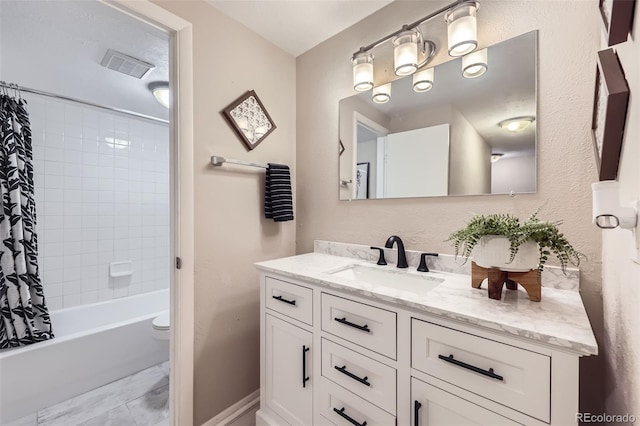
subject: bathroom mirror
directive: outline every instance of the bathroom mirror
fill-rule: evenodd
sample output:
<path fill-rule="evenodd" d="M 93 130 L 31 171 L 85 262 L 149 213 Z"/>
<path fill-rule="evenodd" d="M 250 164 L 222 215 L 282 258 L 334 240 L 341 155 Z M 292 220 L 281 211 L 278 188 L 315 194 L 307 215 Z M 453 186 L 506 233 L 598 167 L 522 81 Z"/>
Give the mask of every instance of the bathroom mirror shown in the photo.
<path fill-rule="evenodd" d="M 496 194 L 529 193 L 536 191 L 536 147 L 537 111 L 536 96 L 537 66 L 537 30 L 487 47 L 487 72 L 475 78 L 463 78 L 461 57 L 435 66 L 432 89 L 425 92 L 414 92 L 412 75 L 392 81 L 390 101 L 382 104 L 372 102 L 372 91 L 363 92 L 341 100 L 339 104 L 340 125 L 339 156 L 339 192 L 341 200 Z M 361 169 L 362 163 L 369 163 L 365 179 Z"/>

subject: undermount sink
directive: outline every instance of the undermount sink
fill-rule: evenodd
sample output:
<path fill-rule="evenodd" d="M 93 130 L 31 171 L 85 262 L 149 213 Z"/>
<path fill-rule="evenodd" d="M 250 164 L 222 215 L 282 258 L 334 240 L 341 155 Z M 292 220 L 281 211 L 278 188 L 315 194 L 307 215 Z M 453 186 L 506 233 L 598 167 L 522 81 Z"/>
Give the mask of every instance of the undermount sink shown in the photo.
<path fill-rule="evenodd" d="M 326 272 L 333 276 L 355 281 L 359 281 L 378 286 L 421 293 L 432 289 L 445 281 L 444 279 L 412 271 L 393 269 L 355 264 L 337 270 Z"/>

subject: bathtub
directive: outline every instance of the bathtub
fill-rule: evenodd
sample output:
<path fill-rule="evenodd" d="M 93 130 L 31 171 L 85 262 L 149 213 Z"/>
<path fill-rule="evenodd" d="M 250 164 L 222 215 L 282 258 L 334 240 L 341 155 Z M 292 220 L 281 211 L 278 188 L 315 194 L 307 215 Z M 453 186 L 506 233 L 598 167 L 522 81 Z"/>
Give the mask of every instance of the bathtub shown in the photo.
<path fill-rule="evenodd" d="M 169 309 L 169 289 L 87 305 L 52 311 L 51 318 L 55 339 L 18 348 L 0 350 L 0 424 L 4 424 L 44 408 L 167 360 L 169 356 L 166 346 L 152 338 L 152 321 L 161 312 Z"/>

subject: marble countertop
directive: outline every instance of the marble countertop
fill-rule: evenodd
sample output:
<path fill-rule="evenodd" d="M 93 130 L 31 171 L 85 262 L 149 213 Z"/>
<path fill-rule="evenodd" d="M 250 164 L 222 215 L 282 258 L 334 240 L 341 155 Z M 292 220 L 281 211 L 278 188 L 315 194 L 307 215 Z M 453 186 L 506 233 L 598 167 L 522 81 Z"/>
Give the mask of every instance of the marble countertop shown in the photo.
<path fill-rule="evenodd" d="M 516 291 L 503 290 L 502 301 L 488 299 L 485 283 L 481 290 L 471 288 L 470 276 L 443 272 L 427 273 L 445 281 L 430 290 L 427 285 L 425 291 L 415 291 L 394 288 L 335 276 L 331 272 L 356 264 L 385 269 L 392 273 L 398 271 L 394 265 L 380 266 L 370 261 L 319 253 L 309 253 L 301 255 L 256 263 L 257 268 L 266 272 L 270 272 L 334 289 L 404 306 L 429 313 L 537 341 L 582 355 L 597 355 L 598 348 L 584 307 L 579 292 L 542 287 L 542 302 L 533 302 L 529 300 L 525 291 L 521 288 Z M 402 273 L 423 274 L 412 269 Z"/>

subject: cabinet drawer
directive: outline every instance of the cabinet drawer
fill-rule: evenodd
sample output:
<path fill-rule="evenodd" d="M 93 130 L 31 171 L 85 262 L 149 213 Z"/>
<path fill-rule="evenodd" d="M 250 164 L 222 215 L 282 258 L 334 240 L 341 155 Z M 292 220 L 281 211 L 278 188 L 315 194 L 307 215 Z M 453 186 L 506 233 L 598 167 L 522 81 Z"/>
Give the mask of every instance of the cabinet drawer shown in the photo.
<path fill-rule="evenodd" d="M 312 326 L 312 299 L 313 293 L 312 289 L 272 278 L 266 276 L 265 287 L 265 303 L 266 307 L 307 324 Z"/>
<path fill-rule="evenodd" d="M 322 298 L 322 329 L 327 332 L 366 348 L 384 355 L 392 359 L 396 359 L 396 313 L 361 303 L 323 293 Z"/>
<path fill-rule="evenodd" d="M 396 415 L 396 370 L 379 362 L 325 339 L 322 339 L 322 376 L 327 378 L 392 414 Z"/>
<path fill-rule="evenodd" d="M 375 406 L 356 395 L 331 382 L 322 377 L 319 402 L 320 404 L 319 411 L 320 415 L 324 418 L 322 424 L 329 423 L 340 426 L 352 426 L 356 424 L 371 426 L 396 426 L 396 417 Z"/>
<path fill-rule="evenodd" d="M 412 319 L 412 367 L 416 369 L 503 405 L 534 417 L 546 422 L 550 422 L 550 358 L 546 356 L 416 319 Z"/>
<path fill-rule="evenodd" d="M 412 400 L 411 425 L 422 426 L 455 425 L 459 426 L 476 425 L 509 426 L 520 424 L 495 413 L 433 386 L 416 379 L 411 378 L 411 392 Z"/>

